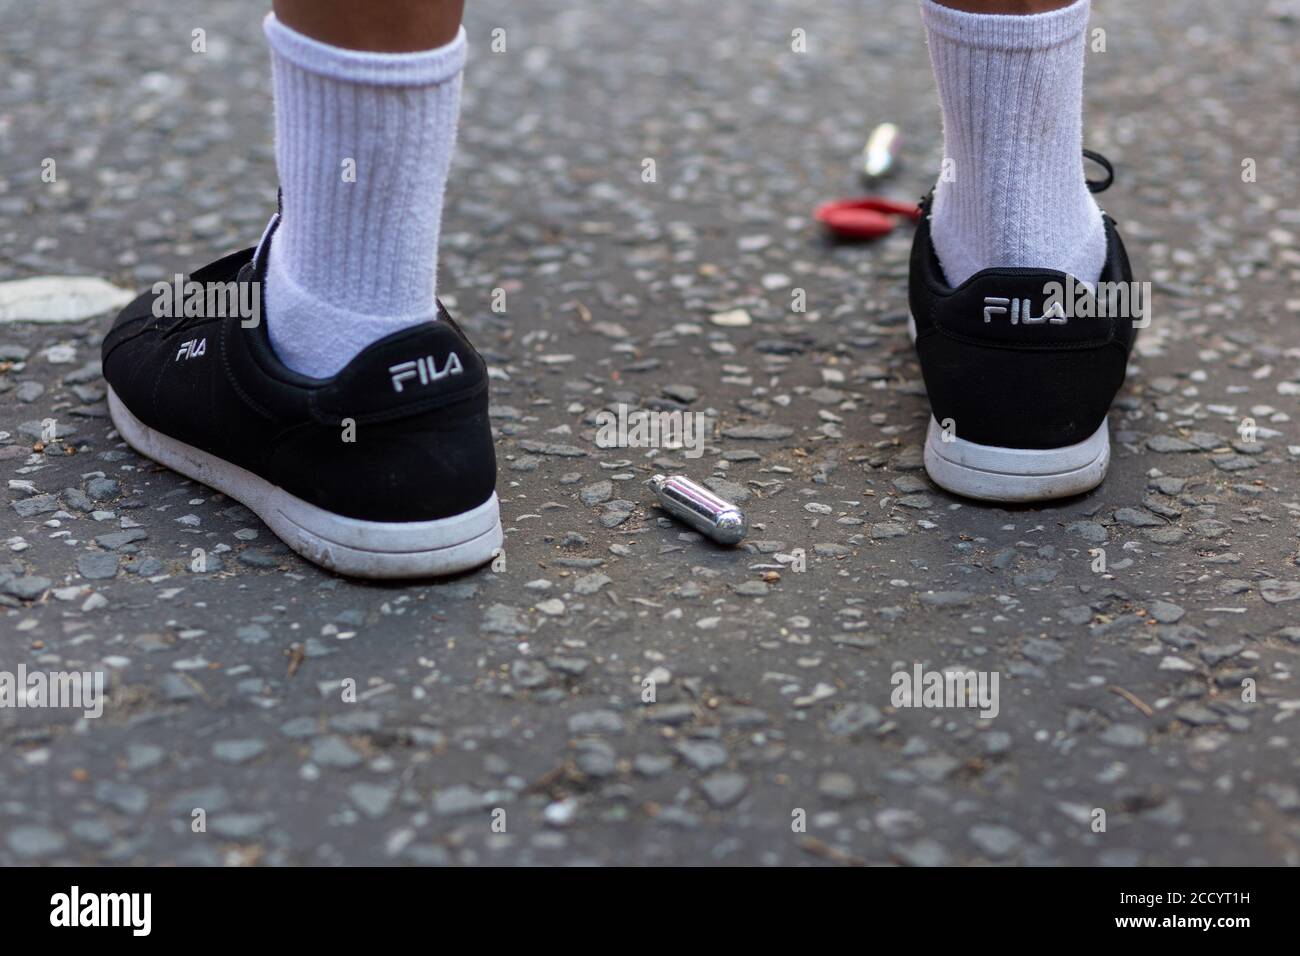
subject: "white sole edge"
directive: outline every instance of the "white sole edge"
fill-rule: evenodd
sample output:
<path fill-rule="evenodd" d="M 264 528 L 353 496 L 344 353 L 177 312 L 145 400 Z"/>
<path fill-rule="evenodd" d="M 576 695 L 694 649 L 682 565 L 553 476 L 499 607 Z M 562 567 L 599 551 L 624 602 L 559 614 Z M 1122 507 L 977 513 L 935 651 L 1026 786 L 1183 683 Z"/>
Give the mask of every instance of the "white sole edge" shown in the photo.
<path fill-rule="evenodd" d="M 1018 449 L 976 444 L 954 436 L 944 442 L 942 426 L 931 416 L 924 451 L 925 468 L 932 480 L 947 491 L 977 500 L 1011 503 L 1033 502 L 1077 495 L 1097 487 L 1105 478 L 1110 458 L 1110 445 L 1107 419 L 1088 439 L 1074 445 L 1051 449 Z"/>
<path fill-rule="evenodd" d="M 249 471 L 146 426 L 128 410 L 109 385 L 107 399 L 111 420 L 124 441 L 139 453 L 224 494 L 248 507 L 287 545 L 309 561 L 344 575 L 376 579 L 428 577 L 458 573 L 481 565 L 498 555 L 503 539 L 497 494 L 472 510 L 446 518 L 415 522 L 385 522 L 367 521 L 335 514 L 294 496 Z"/>

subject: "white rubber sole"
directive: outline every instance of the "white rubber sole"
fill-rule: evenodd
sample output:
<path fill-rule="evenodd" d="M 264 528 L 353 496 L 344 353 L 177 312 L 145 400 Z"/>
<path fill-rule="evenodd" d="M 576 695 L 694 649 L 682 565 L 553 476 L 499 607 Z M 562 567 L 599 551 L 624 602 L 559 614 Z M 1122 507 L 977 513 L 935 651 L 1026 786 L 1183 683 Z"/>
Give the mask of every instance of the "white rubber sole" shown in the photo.
<path fill-rule="evenodd" d="M 304 501 L 244 469 L 145 426 L 125 407 L 110 386 L 106 392 L 111 419 L 122 438 L 139 453 L 233 498 L 252 510 L 282 541 L 307 560 L 344 575 L 376 579 L 427 577 L 456 573 L 482 565 L 498 554 L 503 540 L 497 495 L 470 511 L 442 519 L 416 522 L 373 522 L 338 515 Z"/>
<path fill-rule="evenodd" d="M 932 480 L 947 491 L 977 500 L 1013 503 L 1041 501 L 1081 494 L 1098 486 L 1106 475 L 1110 458 L 1108 424 L 1105 419 L 1093 435 L 1079 444 L 1053 449 L 1018 449 L 976 444 L 952 435 L 946 442 L 940 424 L 932 417 L 929 422 L 924 453 L 925 468 Z"/>
<path fill-rule="evenodd" d="M 976 444 L 953 435 L 945 442 L 941 425 L 932 417 L 929 423 L 924 451 L 925 468 L 932 480 L 947 491 L 977 500 L 1010 503 L 1034 502 L 1072 496 L 1092 490 L 1104 480 L 1110 460 L 1110 445 L 1107 419 L 1088 439 L 1074 445 L 1051 449 L 1018 449 Z M 917 334 L 914 318 L 908 317 L 908 334 L 914 344 Z"/>

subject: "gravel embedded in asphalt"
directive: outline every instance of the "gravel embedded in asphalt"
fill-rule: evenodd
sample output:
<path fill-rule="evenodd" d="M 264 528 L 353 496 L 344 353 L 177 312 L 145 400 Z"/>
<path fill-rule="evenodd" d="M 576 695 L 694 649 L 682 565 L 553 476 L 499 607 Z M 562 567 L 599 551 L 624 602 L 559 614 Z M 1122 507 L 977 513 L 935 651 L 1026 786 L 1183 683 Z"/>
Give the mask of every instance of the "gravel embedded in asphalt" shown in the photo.
<path fill-rule="evenodd" d="M 920 456 L 929 409 L 906 331 L 907 229 L 867 247 L 827 244 L 809 217 L 818 201 L 862 191 L 854 170 L 868 130 L 888 119 L 904 131 L 902 168 L 883 190 L 913 200 L 929 188 L 941 153 L 938 113 L 917 13 L 911 3 L 666 4 L 619 9 L 544 1 L 469 4 L 470 63 L 444 225 L 439 292 L 491 363 L 506 547 L 498 563 L 450 581 L 378 586 L 337 578 L 299 559 L 238 503 L 136 456 L 111 430 L 96 362 L 107 320 L 0 324 L 0 473 L 9 484 L 0 539 L 0 671 L 103 671 L 105 712 L 0 707 L 0 864 L 57 862 L 223 864 L 543 863 L 1300 864 L 1296 682 L 1300 597 L 1300 223 L 1295 112 L 1300 26 L 1292 4 L 1263 4 L 1246 32 L 1238 10 L 1215 3 L 1097 5 L 1108 50 L 1088 54 L 1086 138 L 1118 166 L 1106 201 L 1156 299 L 1111 422 L 1114 462 L 1100 491 L 1047 506 L 998 508 L 953 498 L 927 481 Z M 136 290 L 257 240 L 276 197 L 262 3 L 46 0 L 0 33 L 9 82 L 0 87 L 0 282 L 44 275 L 97 276 Z M 752 532 L 738 549 L 722 549 L 659 512 L 643 482 L 656 472 L 681 472 L 744 501 Z M 596 415 L 620 406 L 699 412 L 713 427 L 700 458 L 681 448 L 600 448 Z M 916 664 L 998 675 L 999 712 L 907 706 L 893 692 Z M 808 53 L 790 50 L 793 29 L 807 31 Z M 193 29 L 206 30 L 207 53 L 191 52 Z"/>

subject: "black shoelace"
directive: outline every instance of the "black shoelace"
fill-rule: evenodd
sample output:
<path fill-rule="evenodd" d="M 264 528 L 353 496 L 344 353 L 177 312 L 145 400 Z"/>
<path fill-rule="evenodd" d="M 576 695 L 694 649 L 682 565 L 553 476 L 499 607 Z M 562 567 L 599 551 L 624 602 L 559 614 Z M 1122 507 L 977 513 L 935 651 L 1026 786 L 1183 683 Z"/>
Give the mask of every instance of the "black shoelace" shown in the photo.
<path fill-rule="evenodd" d="M 1102 180 L 1086 180 L 1087 187 L 1093 194 L 1105 191 L 1114 182 L 1114 167 L 1105 156 L 1098 152 L 1086 148 L 1082 150 L 1084 157 L 1102 167 L 1106 173 L 1106 178 Z"/>

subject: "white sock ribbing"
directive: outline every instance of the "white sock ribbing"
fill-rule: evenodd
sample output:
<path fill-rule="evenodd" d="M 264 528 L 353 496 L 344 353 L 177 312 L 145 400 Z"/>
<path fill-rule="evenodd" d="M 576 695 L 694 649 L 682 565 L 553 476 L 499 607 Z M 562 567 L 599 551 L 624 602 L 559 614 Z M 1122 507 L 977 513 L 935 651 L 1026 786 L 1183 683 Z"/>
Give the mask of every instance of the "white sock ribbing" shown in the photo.
<path fill-rule="evenodd" d="M 997 266 L 1059 269 L 1090 283 L 1097 280 L 1105 262 L 1106 244 L 1101 214 L 1086 186 L 1082 156 L 1082 75 L 1090 0 L 1078 0 L 1067 7 L 1035 15 L 971 14 L 922 0 L 922 13 L 943 116 L 945 158 L 951 160 L 951 179 L 942 174 L 935 190 L 931 223 L 933 245 L 949 283 L 955 287 L 980 270 Z"/>
<path fill-rule="evenodd" d="M 292 369 L 316 377 L 332 376 L 368 344 L 404 327 L 432 320 L 436 313 L 436 260 L 444 190 L 455 141 L 466 40 L 463 28 L 451 43 L 433 50 L 411 53 L 380 53 L 336 48 L 302 35 L 271 16 L 264 23 L 273 59 L 277 164 L 282 188 L 283 216 L 270 249 L 266 286 L 268 331 L 275 353 Z"/>

